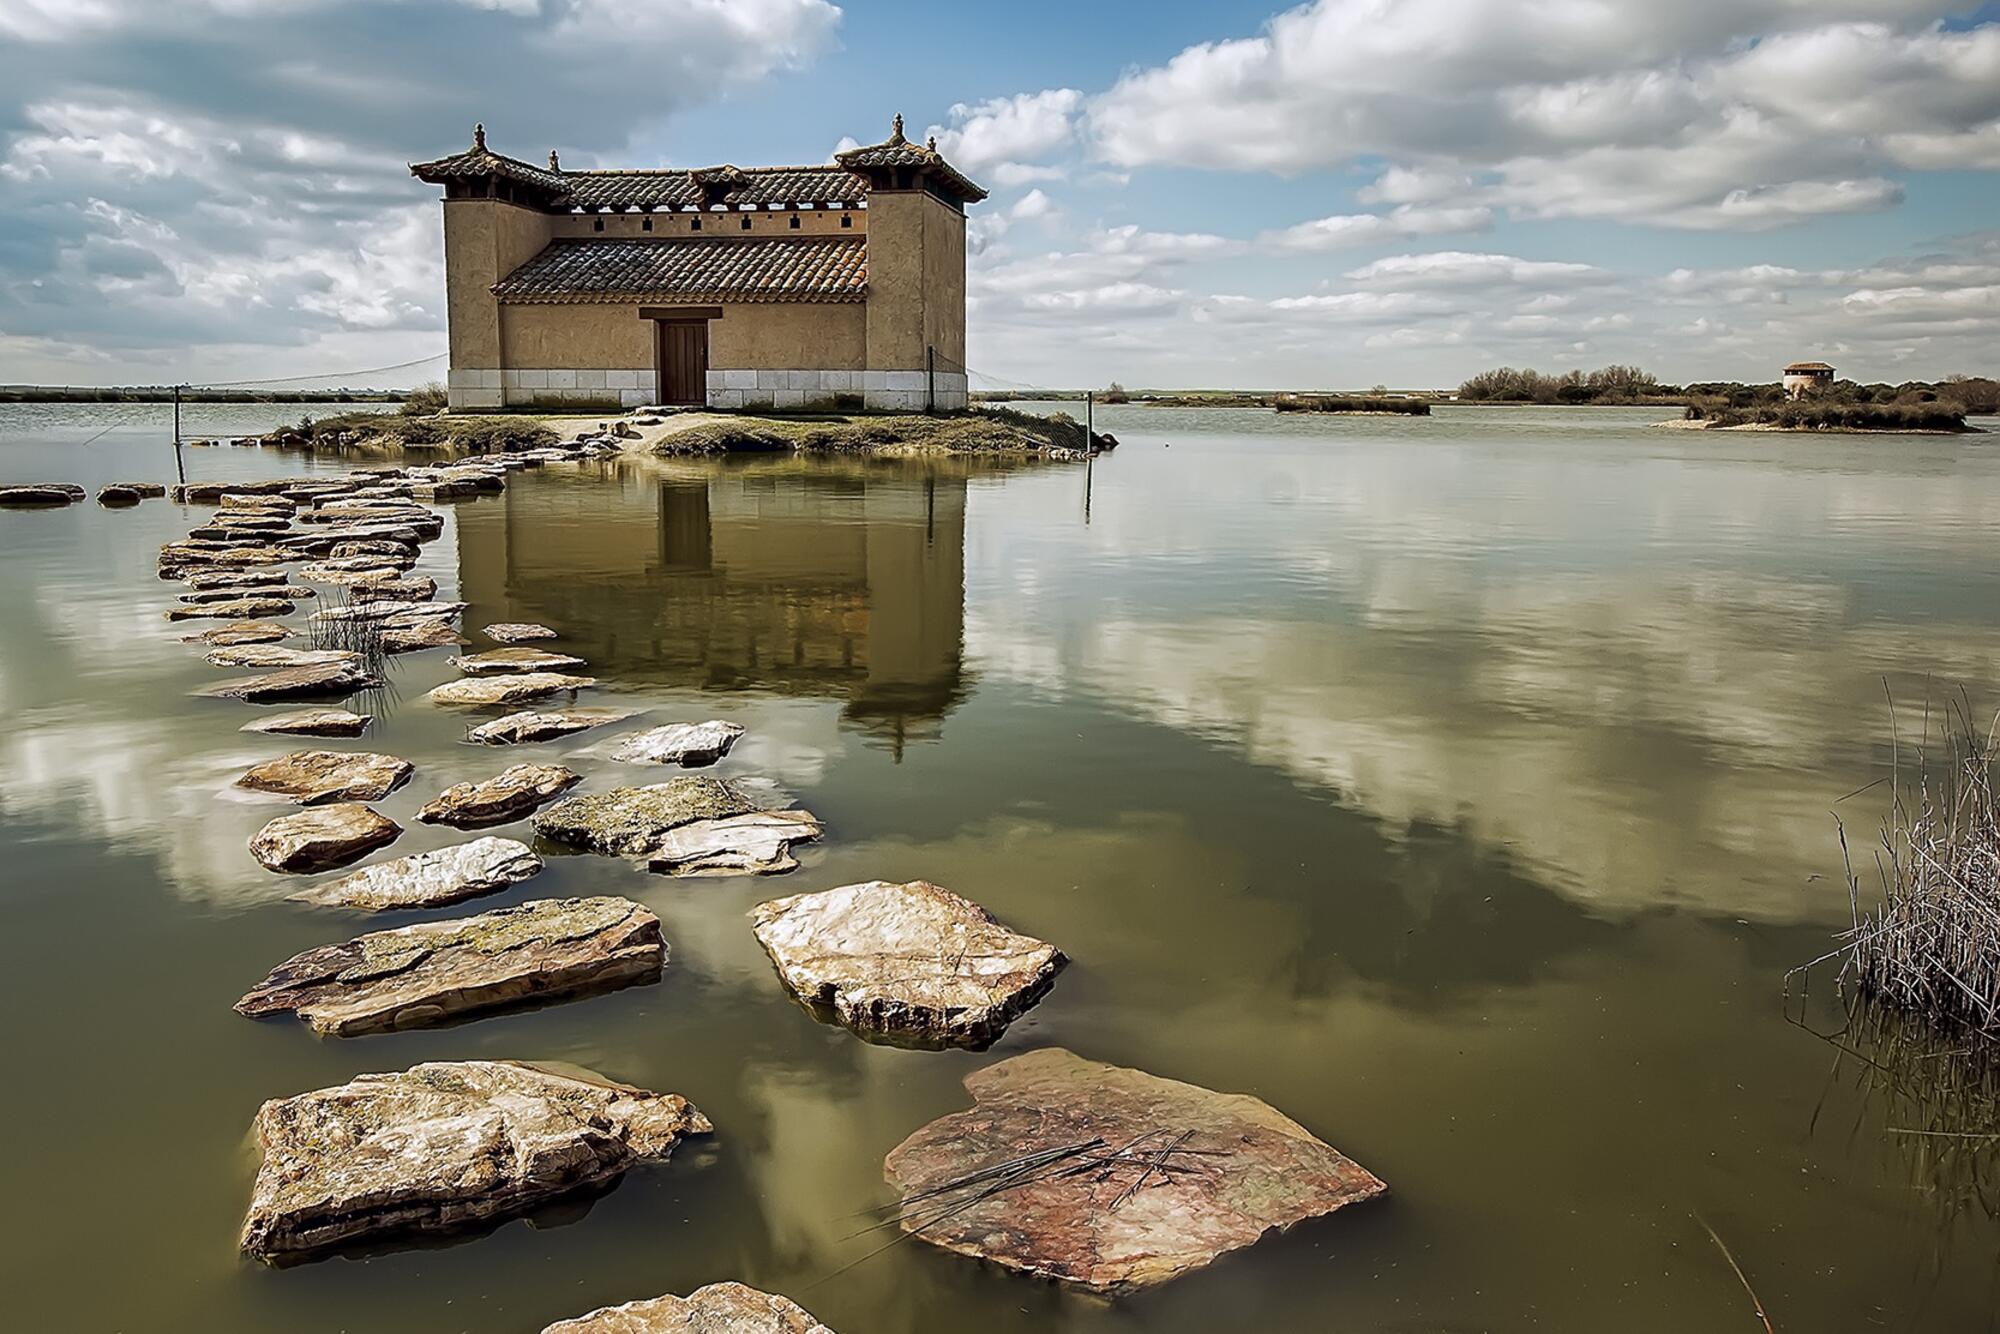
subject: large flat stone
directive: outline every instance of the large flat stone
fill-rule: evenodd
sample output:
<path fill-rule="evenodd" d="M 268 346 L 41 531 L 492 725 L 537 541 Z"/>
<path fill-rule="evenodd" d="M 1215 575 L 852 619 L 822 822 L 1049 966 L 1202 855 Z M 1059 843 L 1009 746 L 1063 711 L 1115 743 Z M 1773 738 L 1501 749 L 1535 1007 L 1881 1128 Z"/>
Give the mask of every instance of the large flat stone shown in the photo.
<path fill-rule="evenodd" d="M 427 698 L 438 704 L 465 706 L 481 706 L 516 703 L 552 694 L 579 690 L 597 684 L 593 677 L 550 672 L 529 672 L 520 674 L 481 678 L 466 678 L 440 685 L 428 692 Z"/>
<path fill-rule="evenodd" d="M 180 603 L 200 606 L 243 600 L 298 600 L 317 596 L 311 588 L 277 582 L 255 587 L 198 589 L 179 595 Z"/>
<path fill-rule="evenodd" d="M 454 656 L 447 661 L 467 676 L 476 677 L 537 672 L 567 672 L 587 665 L 584 659 L 571 655 L 523 646 L 496 648 L 473 654 Z"/>
<path fill-rule="evenodd" d="M 206 661 L 213 666 L 235 668 L 313 667 L 359 661 L 360 654 L 344 650 L 302 650 L 267 644 L 222 645 L 206 655 Z"/>
<path fill-rule="evenodd" d="M 509 822 L 526 816 L 581 781 L 581 775 L 561 765 L 515 764 L 489 780 L 452 785 L 418 811 L 419 820 L 429 823 L 440 823 L 466 829 Z"/>
<path fill-rule="evenodd" d="M 700 1288 L 684 1297 L 670 1295 L 603 1308 L 546 1326 L 541 1334 L 834 1334 L 831 1330 L 789 1299 L 733 1282 L 722 1282 Z"/>
<path fill-rule="evenodd" d="M 761 811 L 686 824 L 668 830 L 648 857 L 648 866 L 655 872 L 677 876 L 767 875 L 788 872 L 799 866 L 789 850 L 794 843 L 815 841 L 823 835 L 823 825 L 809 812 L 798 810 Z"/>
<path fill-rule="evenodd" d="M 567 798 L 538 812 L 533 823 L 537 832 L 545 837 L 609 854 L 636 857 L 650 855 L 670 829 L 696 821 L 743 814 L 758 808 L 753 797 L 735 784 L 715 778 L 680 776 L 655 785 L 619 788 Z"/>
<path fill-rule="evenodd" d="M 415 769 L 409 762 L 383 753 L 300 750 L 252 767 L 234 783 L 238 788 L 282 796 L 304 806 L 339 801 L 373 801 L 388 795 L 408 781 Z"/>
<path fill-rule="evenodd" d="M 989 1044 L 1048 991 L 1067 959 L 1054 945 L 1007 929 L 980 906 L 931 883 L 872 881 L 762 903 L 752 910 L 755 932 L 787 985 L 808 1005 L 826 1010 L 861 1033 L 920 1043 L 979 1047 Z"/>
<path fill-rule="evenodd" d="M 1088 1061 L 1058 1047 L 1023 1054 L 976 1071 L 964 1080 L 976 1105 L 930 1123 L 889 1153 L 884 1175 L 901 1201 L 1027 1155 L 1092 1143 L 1106 1160 L 1087 1173 L 1068 1170 L 1088 1160 L 1071 1157 L 978 1200 L 972 1197 L 993 1183 L 949 1189 L 909 1206 L 900 1220 L 904 1230 L 943 1248 L 1100 1292 L 1117 1293 L 1164 1282 L 1302 1221 L 1384 1193 L 1385 1183 L 1268 1105 L 1248 1095 L 1219 1093 L 1134 1070 Z"/>
<path fill-rule="evenodd" d="M 655 915 L 623 897 L 538 900 L 451 921 L 417 923 L 310 950 L 279 965 L 235 1004 L 236 1012 L 253 1018 L 291 1011 L 322 1035 L 348 1036 L 428 1026 L 485 1010 L 572 997 L 659 979 L 668 954 Z"/>
<path fill-rule="evenodd" d="M 456 647 L 467 642 L 446 619 L 435 619 L 406 626 L 389 626 L 381 631 L 380 640 L 384 653 L 397 654 L 441 647 Z"/>
<path fill-rule="evenodd" d="M 266 643 L 281 640 L 292 636 L 297 632 L 278 622 L 255 620 L 215 626 L 193 635 L 183 636 L 182 642 L 217 645 Z"/>
<path fill-rule="evenodd" d="M 239 731 L 311 736 L 354 737 L 361 735 L 372 721 L 371 717 L 336 708 L 312 708 L 275 714 L 244 724 Z"/>
<path fill-rule="evenodd" d="M 353 862 L 370 851 L 394 841 L 402 831 L 397 823 L 358 803 L 335 803 L 276 818 L 265 825 L 249 842 L 250 852 L 268 869 L 281 872 L 309 872 L 335 869 Z"/>
<path fill-rule="evenodd" d="M 666 1159 L 683 1136 L 710 1133 L 712 1125 L 684 1098 L 617 1084 L 587 1071 L 572 1075 L 519 1062 L 429 1062 L 399 1073 L 367 1074 L 337 1086 L 264 1103 L 253 1128 L 263 1156 L 239 1244 L 246 1253 L 267 1259 L 302 1258 L 348 1243 L 453 1230 L 514 1215 L 574 1191 L 606 1184 L 641 1162 Z"/>
<path fill-rule="evenodd" d="M 343 696 L 382 686 L 382 680 L 367 670 L 358 658 L 351 661 L 285 668 L 262 675 L 223 682 L 196 692 L 200 696 L 254 701 L 309 697 Z"/>
<path fill-rule="evenodd" d="M 745 731 L 740 725 L 718 720 L 704 722 L 667 724 L 621 738 L 611 755 L 614 761 L 701 767 L 715 762 L 727 753 Z"/>
<path fill-rule="evenodd" d="M 557 638 L 559 633 L 549 627 L 533 623 L 502 623 L 486 625 L 482 632 L 497 643 L 510 644 Z"/>
<path fill-rule="evenodd" d="M 524 842 L 496 837 L 483 837 L 461 844 L 422 852 L 367 866 L 340 878 L 294 893 L 292 899 L 303 902 L 376 911 L 443 906 L 496 891 L 529 879 L 544 869 L 544 863 Z"/>
<path fill-rule="evenodd" d="M 258 597 L 239 597 L 222 601 L 195 605 L 180 605 L 166 610 L 165 617 L 170 621 L 182 621 L 202 619 L 231 619 L 258 618 L 287 615 L 295 610 L 295 603 L 289 599 Z"/>
<path fill-rule="evenodd" d="M 632 712 L 603 708 L 572 708 L 546 711 L 527 710 L 513 713 L 469 729 L 466 740 L 481 744 L 512 744 L 553 739 L 631 717 Z"/>

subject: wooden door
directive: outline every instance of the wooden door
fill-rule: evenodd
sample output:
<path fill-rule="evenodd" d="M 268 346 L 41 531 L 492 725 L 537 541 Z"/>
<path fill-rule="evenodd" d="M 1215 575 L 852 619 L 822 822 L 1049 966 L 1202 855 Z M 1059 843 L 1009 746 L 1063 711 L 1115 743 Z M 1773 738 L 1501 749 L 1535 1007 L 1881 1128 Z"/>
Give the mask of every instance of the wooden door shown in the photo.
<path fill-rule="evenodd" d="M 704 405 L 708 354 L 707 324 L 705 320 L 656 321 L 656 371 L 659 403 L 671 405 Z"/>

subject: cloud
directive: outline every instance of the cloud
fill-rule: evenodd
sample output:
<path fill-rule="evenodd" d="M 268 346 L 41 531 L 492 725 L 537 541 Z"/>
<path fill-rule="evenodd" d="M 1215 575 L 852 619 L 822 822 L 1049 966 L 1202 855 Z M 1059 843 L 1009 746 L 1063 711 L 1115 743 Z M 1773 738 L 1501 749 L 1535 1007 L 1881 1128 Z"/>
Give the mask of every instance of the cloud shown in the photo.
<path fill-rule="evenodd" d="M 1399 287 L 1482 288 L 1497 286 L 1564 286 L 1615 281 L 1615 275 L 1595 266 L 1574 262 L 1530 260 L 1508 255 L 1451 251 L 1389 256 L 1347 272 L 1346 278 L 1362 284 L 1391 282 Z"/>
<path fill-rule="evenodd" d="M 1042 219 L 1050 215 L 1054 210 L 1053 202 L 1039 187 L 1031 190 L 1013 205 L 1008 211 L 1008 217 L 1015 221 Z"/>
<path fill-rule="evenodd" d="M 1257 36 L 1191 45 L 1162 65 L 1129 72 L 1086 109 L 1094 151 L 1120 167 L 1187 166 L 1294 174 L 1382 156 L 1391 161 L 1362 202 L 1503 206 L 1524 216 L 1617 218 L 1699 228 L 1761 229 L 1816 215 L 1893 207 L 1903 197 L 1886 172 L 1951 165 L 2000 167 L 2000 26 L 1951 31 L 1938 22 L 1960 6 L 1944 0 L 1836 0 L 1807 6 L 1786 0 L 1695 0 L 1676 6 L 1635 6 L 1608 0 L 1558 0 L 1524 7 L 1506 0 L 1413 0 L 1390 7 L 1368 0 L 1317 0 L 1274 17 Z"/>
<path fill-rule="evenodd" d="M 1385 214 L 1367 213 L 1330 216 L 1299 224 L 1265 235 L 1263 242 L 1274 249 L 1306 252 L 1336 250 L 1432 235 L 1486 231 L 1493 223 L 1493 210 L 1483 206 L 1457 207 L 1424 207 L 1404 203 Z"/>
<path fill-rule="evenodd" d="M 1083 93 L 1063 87 L 970 104 L 958 103 L 949 110 L 948 125 L 930 127 L 940 150 L 958 167 L 975 176 L 988 172 L 1001 186 L 1018 185 L 1032 179 L 1052 179 L 1058 169 L 1034 165 L 1069 146 L 1075 137 Z"/>

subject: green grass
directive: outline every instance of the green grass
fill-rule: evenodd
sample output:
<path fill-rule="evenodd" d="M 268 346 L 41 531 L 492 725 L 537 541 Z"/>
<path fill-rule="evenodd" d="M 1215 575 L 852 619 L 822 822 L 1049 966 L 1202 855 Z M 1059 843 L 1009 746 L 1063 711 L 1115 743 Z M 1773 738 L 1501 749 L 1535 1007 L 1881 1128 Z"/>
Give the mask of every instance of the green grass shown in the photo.
<path fill-rule="evenodd" d="M 1975 429 L 1966 424 L 1963 404 L 1945 400 L 1921 403 L 1870 403 L 1807 399 L 1802 401 L 1737 408 L 1694 405 L 1686 408 L 1687 419 L 1711 421 L 1718 426 L 1765 425 L 1797 430 L 1881 431 L 1928 431 L 1961 432 Z"/>
<path fill-rule="evenodd" d="M 1279 412 L 1322 413 L 1388 413 L 1406 415 L 1431 415 L 1431 404 L 1425 399 L 1383 396 L 1345 396 L 1314 394 L 1280 394 L 1273 400 L 1272 407 Z"/>
<path fill-rule="evenodd" d="M 517 415 L 411 416 L 398 413 L 363 413 L 338 414 L 320 419 L 307 418 L 297 427 L 272 434 L 282 437 L 294 430 L 309 437 L 316 447 L 355 446 L 423 450 L 441 450 L 473 454 L 497 453 L 559 444 L 558 432 L 535 418 Z"/>

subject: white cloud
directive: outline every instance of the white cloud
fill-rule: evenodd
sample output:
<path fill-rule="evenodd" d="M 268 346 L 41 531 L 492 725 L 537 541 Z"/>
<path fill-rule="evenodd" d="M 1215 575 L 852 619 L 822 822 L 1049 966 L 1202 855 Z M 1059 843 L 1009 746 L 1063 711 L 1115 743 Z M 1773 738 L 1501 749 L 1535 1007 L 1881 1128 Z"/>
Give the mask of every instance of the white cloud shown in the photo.
<path fill-rule="evenodd" d="M 1264 243 L 1276 249 L 1294 251 L 1327 251 L 1433 235 L 1486 231 L 1493 222 L 1493 210 L 1483 206 L 1449 207 L 1426 207 L 1404 204 L 1385 214 L 1368 213 L 1329 216 L 1265 234 Z"/>
<path fill-rule="evenodd" d="M 1034 165 L 1068 147 L 1076 137 L 1076 116 L 1084 101 L 1081 91 L 1062 87 L 971 104 L 956 104 L 949 110 L 949 125 L 930 127 L 940 151 L 955 164 L 972 175 L 990 172 L 1001 185 L 1016 185 L 1031 179 L 1046 179 L 1053 168 Z"/>
<path fill-rule="evenodd" d="M 1053 202 L 1040 188 L 1030 190 L 1008 210 L 1008 218 L 1017 221 L 1032 220 L 1046 218 L 1055 210 Z"/>
<path fill-rule="evenodd" d="M 1345 277 L 1359 283 L 1391 282 L 1399 287 L 1439 287 L 1472 288 L 1499 285 L 1565 286 L 1615 281 L 1615 275 L 1596 266 L 1571 262 L 1530 260 L 1508 255 L 1449 251 L 1390 256 L 1349 271 Z"/>

